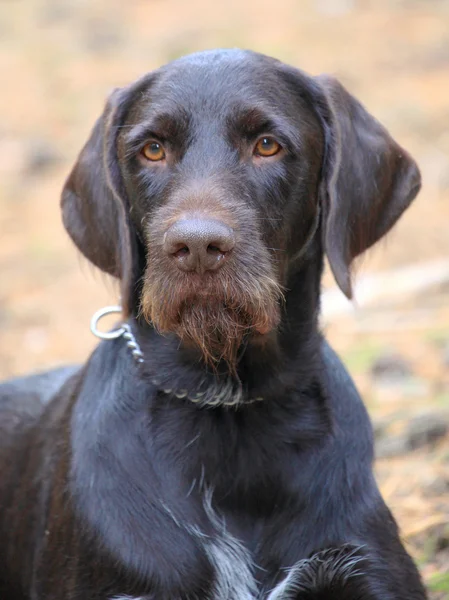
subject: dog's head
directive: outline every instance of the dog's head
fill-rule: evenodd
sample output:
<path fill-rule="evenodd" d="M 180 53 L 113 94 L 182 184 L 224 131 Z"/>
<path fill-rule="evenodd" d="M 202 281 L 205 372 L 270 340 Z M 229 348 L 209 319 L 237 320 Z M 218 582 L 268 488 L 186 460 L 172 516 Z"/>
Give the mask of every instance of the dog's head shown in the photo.
<path fill-rule="evenodd" d="M 280 318 L 280 299 L 294 259 L 307 242 L 319 218 L 322 238 L 314 240 L 316 247 L 324 247 L 337 282 L 347 296 L 351 296 L 350 268 L 352 260 L 387 232 L 416 195 L 420 186 L 419 172 L 413 160 L 334 78 L 310 77 L 296 69 L 256 53 L 235 50 L 199 53 L 176 61 L 148 75 L 127 88 L 116 90 L 111 96 L 63 189 L 62 202 L 64 224 L 77 246 L 96 266 L 120 279 L 125 313 L 142 312 L 160 331 L 176 333 L 183 341 L 197 345 L 209 362 L 222 358 L 232 365 L 244 335 L 262 336 L 276 327 Z"/>

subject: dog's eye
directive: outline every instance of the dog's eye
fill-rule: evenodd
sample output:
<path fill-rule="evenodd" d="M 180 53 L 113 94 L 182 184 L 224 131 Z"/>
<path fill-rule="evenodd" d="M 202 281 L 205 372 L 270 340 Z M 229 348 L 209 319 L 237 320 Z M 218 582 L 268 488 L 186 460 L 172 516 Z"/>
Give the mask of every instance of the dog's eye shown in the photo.
<path fill-rule="evenodd" d="M 270 157 L 275 155 L 281 150 L 281 146 L 275 139 L 271 137 L 266 136 L 259 139 L 255 145 L 254 154 L 261 157 Z"/>
<path fill-rule="evenodd" d="M 142 155 L 150 161 L 160 161 L 165 159 L 165 151 L 162 145 L 158 142 L 153 140 L 145 145 L 142 150 Z"/>

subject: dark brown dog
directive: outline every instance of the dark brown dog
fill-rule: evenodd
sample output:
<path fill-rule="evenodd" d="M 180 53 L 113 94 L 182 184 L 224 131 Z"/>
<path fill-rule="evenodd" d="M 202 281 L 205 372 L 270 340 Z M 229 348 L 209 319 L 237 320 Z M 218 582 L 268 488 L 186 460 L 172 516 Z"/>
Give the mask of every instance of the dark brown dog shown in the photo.
<path fill-rule="evenodd" d="M 0 597 L 10 600 L 198 600 L 424 600 L 425 594 L 417 570 L 401 545 L 394 520 L 382 501 L 372 474 L 372 432 L 364 406 L 340 362 L 321 337 L 318 326 L 320 279 L 325 252 L 340 288 L 351 297 L 350 263 L 385 234 L 416 196 L 421 180 L 414 161 L 342 86 L 332 78 L 314 78 L 265 56 L 237 50 L 200 53 L 177 61 L 114 93 L 63 189 L 63 220 L 76 245 L 95 265 L 120 280 L 125 325 L 115 340 L 102 342 L 84 367 L 3 384 L 0 408 Z"/>

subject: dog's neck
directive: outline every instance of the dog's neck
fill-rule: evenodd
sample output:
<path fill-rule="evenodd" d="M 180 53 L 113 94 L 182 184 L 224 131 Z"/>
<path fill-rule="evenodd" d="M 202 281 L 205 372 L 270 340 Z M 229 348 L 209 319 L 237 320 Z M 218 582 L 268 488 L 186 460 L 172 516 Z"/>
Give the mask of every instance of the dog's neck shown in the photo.
<path fill-rule="evenodd" d="M 315 358 L 320 346 L 321 339 L 318 328 L 319 299 L 322 258 L 319 248 L 311 249 L 310 255 L 298 270 L 289 275 L 279 328 L 256 341 L 246 340 L 245 345 L 241 347 L 236 375 L 231 375 L 225 364 L 218 364 L 215 370 L 205 365 L 197 349 L 182 347 L 176 335 L 162 336 L 150 325 L 141 318 L 132 318 L 132 328 L 144 357 L 141 369 L 143 376 L 153 383 L 162 393 L 188 399 L 201 405 L 212 406 L 224 405 L 233 406 L 265 400 L 282 395 L 288 389 L 307 389 L 315 377 L 312 366 L 317 364 Z"/>

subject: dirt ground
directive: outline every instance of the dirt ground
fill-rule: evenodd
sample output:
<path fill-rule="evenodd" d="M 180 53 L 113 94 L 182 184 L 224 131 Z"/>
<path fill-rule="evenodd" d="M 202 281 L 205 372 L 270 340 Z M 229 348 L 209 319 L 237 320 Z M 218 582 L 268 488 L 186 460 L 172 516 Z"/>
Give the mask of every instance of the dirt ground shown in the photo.
<path fill-rule="evenodd" d="M 449 0 L 229 0 L 225 2 L 166 0 L 12 0 L 0 3 L 0 180 L 0 378 L 68 362 L 83 361 L 96 343 L 88 328 L 90 316 L 99 307 L 117 300 L 115 285 L 96 273 L 77 255 L 62 227 L 58 207 L 59 195 L 65 176 L 111 90 L 180 55 L 205 48 L 237 46 L 261 51 L 296 65 L 313 74 L 327 72 L 338 76 L 345 84 L 416 158 L 423 172 L 424 190 L 386 242 L 380 244 L 358 267 L 359 276 L 417 265 L 424 278 L 431 264 L 449 261 Z M 345 360 L 365 398 L 376 427 L 378 443 L 377 474 L 381 489 L 399 522 L 405 542 L 417 561 L 435 600 L 449 599 L 449 277 L 417 290 L 379 299 L 364 307 L 322 321 L 328 337 Z M 326 273 L 325 289 L 334 284 Z"/>

